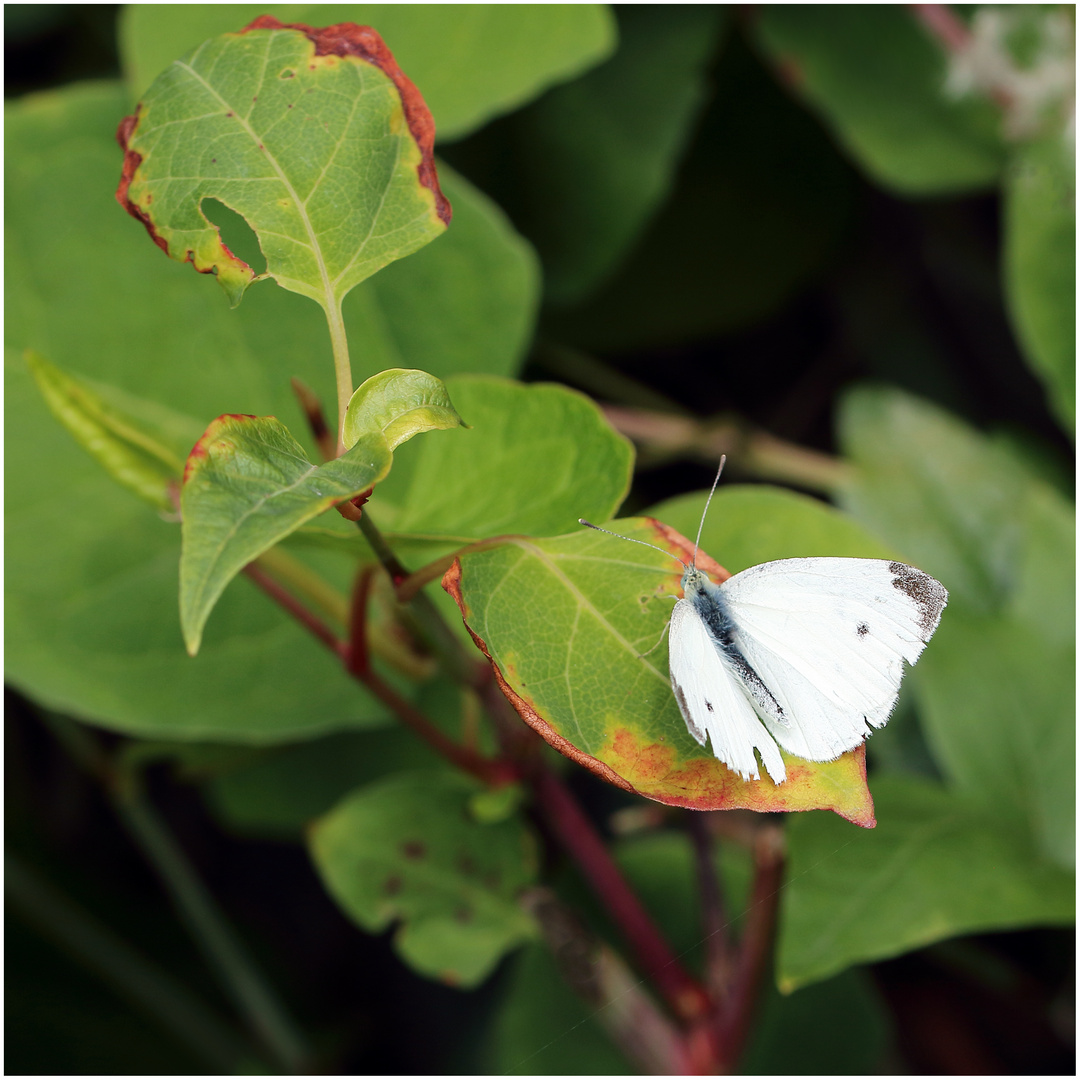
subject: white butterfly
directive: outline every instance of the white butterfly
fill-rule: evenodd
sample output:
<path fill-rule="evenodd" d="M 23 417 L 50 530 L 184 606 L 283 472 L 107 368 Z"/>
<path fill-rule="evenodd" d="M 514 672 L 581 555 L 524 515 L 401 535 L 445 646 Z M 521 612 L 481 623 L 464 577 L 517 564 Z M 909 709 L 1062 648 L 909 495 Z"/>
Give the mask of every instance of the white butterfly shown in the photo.
<path fill-rule="evenodd" d="M 787 776 L 780 748 L 810 761 L 830 761 L 860 744 L 873 729 L 884 726 L 896 702 L 905 660 L 913 665 L 937 627 L 949 594 L 930 576 L 905 564 L 883 560 L 823 557 L 779 560 L 751 567 L 717 585 L 696 567 L 700 525 L 693 559 L 681 578 L 684 597 L 676 602 L 670 621 L 669 666 L 672 689 L 688 729 L 701 746 L 709 739 L 714 756 L 745 779 L 760 779 L 756 750 L 771 779 L 779 785 Z"/>

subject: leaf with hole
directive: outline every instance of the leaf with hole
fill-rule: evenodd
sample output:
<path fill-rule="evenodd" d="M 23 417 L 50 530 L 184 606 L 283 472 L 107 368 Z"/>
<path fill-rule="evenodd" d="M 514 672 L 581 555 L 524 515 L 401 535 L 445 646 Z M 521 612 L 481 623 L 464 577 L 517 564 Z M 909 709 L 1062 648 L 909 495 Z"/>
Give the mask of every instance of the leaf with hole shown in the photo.
<path fill-rule="evenodd" d="M 432 155 L 434 124 L 419 92 L 405 76 L 376 32 L 347 23 L 317 31 L 302 25 L 292 29 L 265 15 L 243 31 L 214 37 L 168 67 L 146 92 L 135 114 L 123 121 L 118 135 L 126 155 L 117 198 L 172 258 L 191 262 L 199 272 L 214 273 L 235 307 L 257 274 L 229 250 L 202 209 L 203 199 L 216 199 L 242 216 L 254 228 L 271 277 L 285 288 L 313 298 L 329 312 L 337 309 L 346 293 L 383 266 L 413 252 L 444 232 L 450 218 L 449 204 L 440 191 Z"/>
<path fill-rule="evenodd" d="M 420 973 L 458 986 L 471 987 L 483 980 L 506 951 L 536 936 L 532 920 L 517 904 L 517 894 L 534 880 L 538 869 L 535 840 L 517 816 L 485 825 L 470 815 L 469 800 L 481 788 L 473 781 L 457 773 L 434 771 L 398 773 L 356 790 L 313 825 L 308 836 L 311 855 L 326 887 L 344 911 L 368 932 L 377 933 L 398 921 L 393 944 L 403 960 Z"/>

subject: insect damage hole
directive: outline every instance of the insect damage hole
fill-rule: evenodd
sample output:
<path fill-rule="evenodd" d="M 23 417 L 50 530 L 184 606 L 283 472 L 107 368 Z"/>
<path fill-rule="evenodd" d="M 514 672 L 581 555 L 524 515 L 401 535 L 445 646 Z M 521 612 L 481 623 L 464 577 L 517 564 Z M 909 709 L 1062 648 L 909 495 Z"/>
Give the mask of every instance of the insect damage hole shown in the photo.
<path fill-rule="evenodd" d="M 266 260 L 262 252 L 256 235 L 246 220 L 238 213 L 215 198 L 208 197 L 201 200 L 200 208 L 204 216 L 218 228 L 222 241 L 234 255 L 243 260 L 259 275 L 266 273 Z"/>

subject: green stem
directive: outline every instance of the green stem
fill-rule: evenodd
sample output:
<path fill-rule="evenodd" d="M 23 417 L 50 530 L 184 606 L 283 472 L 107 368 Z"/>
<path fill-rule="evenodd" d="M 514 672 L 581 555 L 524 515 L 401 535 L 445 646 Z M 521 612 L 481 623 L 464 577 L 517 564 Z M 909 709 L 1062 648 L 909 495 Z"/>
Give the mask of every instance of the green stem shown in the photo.
<path fill-rule="evenodd" d="M 176 1037 L 214 1072 L 232 1074 L 255 1056 L 252 1048 L 186 989 L 11 854 L 5 855 L 5 892 L 9 905 L 22 919 L 113 988 L 126 1002 Z"/>
<path fill-rule="evenodd" d="M 307 1056 L 299 1035 L 194 869 L 148 801 L 132 792 L 115 798 L 116 808 L 129 831 L 162 880 L 181 918 L 208 961 L 217 971 L 224 985 L 252 1028 L 283 1069 L 292 1074 L 306 1073 L 305 1060 Z"/>
<path fill-rule="evenodd" d="M 46 723 L 77 762 L 100 780 L 123 825 L 163 882 L 182 921 L 252 1028 L 283 1071 L 290 1073 L 304 1073 L 307 1053 L 292 1023 L 190 863 L 148 801 L 139 791 L 134 776 L 122 774 L 91 733 L 79 724 L 58 714 L 44 713 Z"/>
<path fill-rule="evenodd" d="M 345 329 L 340 300 L 332 300 L 328 297 L 324 309 L 326 314 L 330 335 L 334 362 L 339 411 L 337 435 L 337 451 L 339 457 L 345 449 L 342 439 L 342 432 L 346 409 L 354 389 L 347 337 Z"/>

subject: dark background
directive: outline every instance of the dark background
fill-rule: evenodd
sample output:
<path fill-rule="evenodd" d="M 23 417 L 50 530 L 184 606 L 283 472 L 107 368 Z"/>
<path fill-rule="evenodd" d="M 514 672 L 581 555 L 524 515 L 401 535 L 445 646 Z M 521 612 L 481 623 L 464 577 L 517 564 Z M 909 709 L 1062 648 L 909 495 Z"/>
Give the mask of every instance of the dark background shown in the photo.
<path fill-rule="evenodd" d="M 712 92 L 667 200 L 610 282 L 573 309 L 545 306 L 525 378 L 561 378 L 599 397 L 618 400 L 659 393 L 699 417 L 734 412 L 779 437 L 829 452 L 836 395 L 851 382 L 879 378 L 934 400 L 981 426 L 1006 429 L 1028 446 L 1049 475 L 1071 491 L 1072 449 L 1046 410 L 1041 389 L 1020 358 L 1005 316 L 1000 287 L 997 196 L 899 201 L 872 187 L 840 156 L 818 125 L 777 86 L 734 27 L 713 62 Z M 469 995 L 416 977 L 393 956 L 387 939 L 360 934 L 325 895 L 300 845 L 231 837 L 206 808 L 197 789 L 160 768 L 151 771 L 151 797 L 320 1053 L 324 1071 L 351 1073 L 466 1073 L 480 1068 L 475 1052 L 500 991 L 500 973 Z M 973 937 L 913 953 L 869 969 L 892 1016 L 891 1046 L 879 1067 L 885 1072 L 976 1074 L 1073 1073 L 1074 935 L 1069 931 L 1038 930 Z M 8 694 L 6 736 L 8 844 L 11 850 L 104 923 L 214 1004 L 229 1010 L 154 877 L 128 840 L 99 789 L 56 744 L 33 704 Z M 49 941 L 16 916 L 7 918 L 7 1073 L 198 1073 L 202 1064 Z M 701 193 L 721 174 L 737 195 L 760 187 L 761 178 L 728 166 L 741 158 L 782 168 L 782 148 L 795 145 L 823 181 L 809 196 L 814 228 L 808 230 L 800 277 L 779 301 L 765 299 L 750 320 L 731 315 L 747 283 L 729 280 L 709 254 L 715 234 L 730 225 Z M 116 77 L 115 5 L 6 5 L 5 14 L 6 94 L 9 98 L 79 79 Z M 501 203 L 522 233 L 543 247 L 543 236 L 517 180 L 528 107 L 444 148 L 442 156 Z M 628 510 L 709 484 L 712 468 L 684 461 L 639 472 Z M 621 805 L 621 795 L 582 774 L 573 777 L 581 797 L 601 814 Z M 552 360 L 552 349 L 568 346 L 586 351 L 604 364 L 573 375 Z M 669 317 L 685 329 L 672 333 L 636 297 L 667 288 Z M 646 349 L 631 342 L 665 340 Z M 769 197 L 790 198 L 782 186 Z"/>

